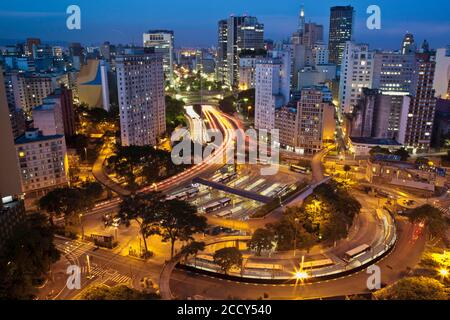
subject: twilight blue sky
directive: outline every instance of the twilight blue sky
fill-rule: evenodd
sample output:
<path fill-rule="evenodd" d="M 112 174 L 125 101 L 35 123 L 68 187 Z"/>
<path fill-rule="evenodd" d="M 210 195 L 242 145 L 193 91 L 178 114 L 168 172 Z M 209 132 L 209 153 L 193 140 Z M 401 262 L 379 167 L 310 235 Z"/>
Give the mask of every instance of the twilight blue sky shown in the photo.
<path fill-rule="evenodd" d="M 312 0 L 163 0 L 21 0 L 0 0 L 0 40 L 9 39 L 24 39 L 28 37 L 39 37 L 44 41 L 79 41 L 85 44 L 97 44 L 107 40 L 113 43 L 130 43 L 141 44 L 143 31 L 153 28 L 166 28 L 175 30 L 176 46 L 208 46 L 216 44 L 217 21 L 232 14 L 247 14 L 257 16 L 261 22 L 265 24 L 265 37 L 277 40 L 285 38 L 296 29 L 299 7 L 304 4 L 308 20 L 324 24 L 326 37 L 328 29 L 329 8 L 334 5 L 353 5 L 356 10 L 356 20 L 355 37 L 358 42 L 368 42 L 375 48 L 398 48 L 405 32 L 409 31 L 415 34 L 416 41 L 422 42 L 425 37 L 434 48 L 450 44 L 450 1 L 445 0 Z M 66 30 L 66 8 L 72 4 L 80 5 L 82 13 L 82 28 L 79 32 Z M 382 29 L 375 31 L 368 30 L 365 26 L 367 17 L 366 10 L 370 4 L 380 5 L 382 12 Z"/>

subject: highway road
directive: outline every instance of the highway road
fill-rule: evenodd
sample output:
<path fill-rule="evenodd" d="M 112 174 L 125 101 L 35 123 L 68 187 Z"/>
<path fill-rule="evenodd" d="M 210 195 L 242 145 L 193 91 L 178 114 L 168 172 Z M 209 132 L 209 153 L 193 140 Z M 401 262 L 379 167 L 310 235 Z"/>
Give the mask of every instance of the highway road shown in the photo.
<path fill-rule="evenodd" d="M 368 292 L 366 283 L 369 275 L 364 271 L 341 278 L 315 283 L 302 284 L 297 286 L 289 284 L 283 285 L 271 285 L 240 283 L 187 272 L 176 269 L 172 275 L 170 285 L 172 292 L 177 298 L 184 299 L 195 296 L 207 299 L 257 299 L 267 293 L 270 299 L 312 299 L 362 293 Z M 420 259 L 425 243 L 425 237 L 422 233 L 418 236 L 416 227 L 402 220 L 399 224 L 399 239 L 395 248 L 386 258 L 377 263 L 381 270 L 381 283 L 386 284 L 391 284 L 407 274 L 409 268 L 414 268 Z"/>

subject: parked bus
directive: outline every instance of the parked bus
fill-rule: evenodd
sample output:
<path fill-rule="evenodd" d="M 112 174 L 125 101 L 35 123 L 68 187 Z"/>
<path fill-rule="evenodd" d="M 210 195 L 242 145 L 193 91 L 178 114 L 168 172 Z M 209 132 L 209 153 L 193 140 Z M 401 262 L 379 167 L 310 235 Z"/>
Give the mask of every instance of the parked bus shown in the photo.
<path fill-rule="evenodd" d="M 199 189 L 195 187 L 187 187 L 189 188 L 185 188 L 166 197 L 166 200 L 185 200 L 189 199 L 193 197 L 197 194 L 199 193 Z"/>
<path fill-rule="evenodd" d="M 296 165 L 292 165 L 291 163 L 290 168 L 290 170 L 294 172 L 305 174 L 306 174 L 310 172 L 310 168 L 309 170 L 308 168 Z"/>
<path fill-rule="evenodd" d="M 330 266 L 334 265 L 334 264 L 333 260 L 329 259 L 325 259 L 321 260 L 309 261 L 303 263 L 303 269 L 316 269 Z"/>
<path fill-rule="evenodd" d="M 233 180 L 237 177 L 237 175 L 234 171 L 233 173 L 230 173 L 226 174 L 217 181 L 219 183 L 225 184 Z"/>
<path fill-rule="evenodd" d="M 229 205 L 229 203 L 230 205 L 232 200 L 229 198 L 225 198 L 218 201 L 212 203 L 208 205 L 203 207 L 203 211 L 206 213 L 209 213 L 214 212 Z"/>
<path fill-rule="evenodd" d="M 371 250 L 371 246 L 367 245 L 368 244 L 363 244 L 351 250 L 347 251 L 344 255 L 344 260 L 348 262 L 361 255 Z"/>
<path fill-rule="evenodd" d="M 254 263 L 246 263 L 245 265 L 245 269 L 267 270 L 274 270 L 281 271 L 283 270 L 283 266 L 278 264 L 272 264 Z"/>

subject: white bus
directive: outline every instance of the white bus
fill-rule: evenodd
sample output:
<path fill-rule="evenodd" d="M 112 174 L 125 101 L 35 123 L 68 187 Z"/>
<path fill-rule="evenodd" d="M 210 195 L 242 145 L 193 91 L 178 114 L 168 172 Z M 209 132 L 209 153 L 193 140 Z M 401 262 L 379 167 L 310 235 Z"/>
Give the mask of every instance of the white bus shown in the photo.
<path fill-rule="evenodd" d="M 229 205 L 233 201 L 229 198 L 225 198 L 218 201 L 212 203 L 208 205 L 203 207 L 203 211 L 206 213 L 210 213 L 216 211 Z"/>
<path fill-rule="evenodd" d="M 187 187 L 189 188 L 185 188 L 177 192 L 173 193 L 166 197 L 166 200 L 185 200 L 189 199 L 193 197 L 197 194 L 199 193 L 199 189 L 195 187 Z"/>
<path fill-rule="evenodd" d="M 347 251 L 344 255 L 343 259 L 348 262 L 365 253 L 371 250 L 372 249 L 371 246 L 367 245 L 368 244 L 363 244 L 351 250 Z"/>

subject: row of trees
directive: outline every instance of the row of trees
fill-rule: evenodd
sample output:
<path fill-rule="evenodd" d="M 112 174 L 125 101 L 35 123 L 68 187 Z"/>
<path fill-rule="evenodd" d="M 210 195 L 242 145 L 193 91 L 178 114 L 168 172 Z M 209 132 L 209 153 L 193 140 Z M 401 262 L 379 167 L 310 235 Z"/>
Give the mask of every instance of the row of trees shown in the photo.
<path fill-rule="evenodd" d="M 381 300 L 449 300 L 450 292 L 442 283 L 434 279 L 426 277 L 409 277 L 400 280 L 394 284 L 380 290 L 375 293 L 375 298 Z"/>
<path fill-rule="evenodd" d="M 286 210 L 282 219 L 278 223 L 269 224 L 263 229 L 259 229 L 255 231 L 249 243 L 249 247 L 259 255 L 265 250 L 272 250 L 276 246 L 276 250 L 283 251 L 297 249 L 302 249 L 309 250 L 316 244 L 320 242 L 327 244 L 331 244 L 341 239 L 346 237 L 356 215 L 360 213 L 361 207 L 360 203 L 352 196 L 340 185 L 333 181 L 317 187 L 312 195 L 307 198 L 300 207 L 291 207 Z"/>
<path fill-rule="evenodd" d="M 111 300 L 115 301 L 122 300 L 135 300 L 133 301 L 142 300 L 156 300 L 161 298 L 155 293 L 148 293 L 137 290 L 129 287 L 125 285 L 120 285 L 112 287 L 109 287 L 105 285 L 97 285 L 91 287 L 84 292 L 81 296 L 81 300 Z"/>
<path fill-rule="evenodd" d="M 117 145 L 114 155 L 108 158 L 106 167 L 109 172 L 113 172 L 124 179 L 130 190 L 136 190 L 140 187 L 154 183 L 163 180 L 168 177 L 176 174 L 184 170 L 186 166 L 180 165 L 178 166 L 173 163 L 170 152 L 164 150 L 156 149 L 150 146 L 130 146 L 124 147 Z"/>
<path fill-rule="evenodd" d="M 165 200 L 165 198 L 160 192 L 151 192 L 151 193 L 131 195 L 125 198 L 121 204 L 118 215 L 127 226 L 130 226 L 131 221 L 135 221 L 139 227 L 139 231 L 143 240 L 145 251 L 144 256 L 149 253 L 147 242 L 147 238 L 153 235 L 160 235 L 163 242 L 170 242 L 171 246 L 171 258 L 174 254 L 175 242 L 180 241 L 189 242 L 194 240 L 193 234 L 204 232 L 207 227 L 206 217 L 197 216 L 197 208 L 186 201 L 174 200 Z M 183 254 L 188 254 L 193 251 L 193 246 L 185 248 Z"/>
<path fill-rule="evenodd" d="M 103 192 L 103 187 L 97 182 L 85 182 L 79 187 L 67 187 L 54 189 L 48 193 L 38 201 L 38 205 L 41 210 L 45 210 L 50 216 L 50 221 L 53 225 L 53 218 L 63 216 L 67 224 L 78 214 L 93 208 L 96 200 L 100 198 Z"/>
<path fill-rule="evenodd" d="M 60 255 L 53 242 L 54 229 L 49 222 L 48 217 L 39 213 L 35 213 L 26 216 L 24 220 L 14 227 L 13 236 L 5 243 L 0 254 L 0 299 L 17 300 L 32 299 L 36 292 L 35 286 L 42 283 L 52 264 L 59 260 Z"/>

